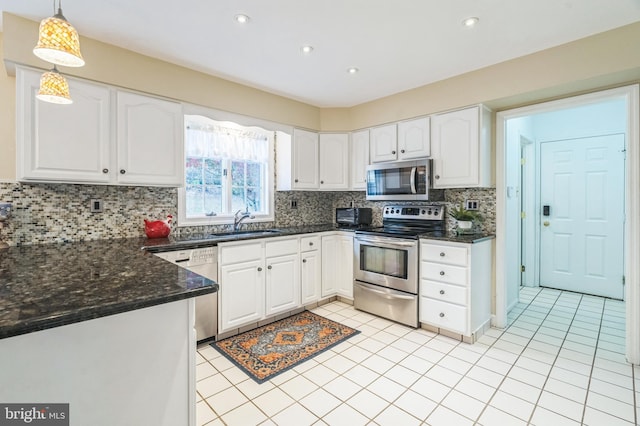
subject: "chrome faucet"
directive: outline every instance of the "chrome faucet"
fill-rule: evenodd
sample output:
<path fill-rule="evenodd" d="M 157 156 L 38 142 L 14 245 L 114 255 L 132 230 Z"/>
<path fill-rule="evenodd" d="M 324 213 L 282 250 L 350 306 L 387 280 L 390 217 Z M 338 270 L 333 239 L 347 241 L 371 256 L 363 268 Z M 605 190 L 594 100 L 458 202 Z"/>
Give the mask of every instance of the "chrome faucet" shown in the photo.
<path fill-rule="evenodd" d="M 254 219 L 255 217 L 256 216 L 250 214 L 248 210 L 248 205 L 243 213 L 240 209 L 237 211 L 234 216 L 234 220 L 233 231 L 238 231 L 241 224 L 245 219 Z"/>

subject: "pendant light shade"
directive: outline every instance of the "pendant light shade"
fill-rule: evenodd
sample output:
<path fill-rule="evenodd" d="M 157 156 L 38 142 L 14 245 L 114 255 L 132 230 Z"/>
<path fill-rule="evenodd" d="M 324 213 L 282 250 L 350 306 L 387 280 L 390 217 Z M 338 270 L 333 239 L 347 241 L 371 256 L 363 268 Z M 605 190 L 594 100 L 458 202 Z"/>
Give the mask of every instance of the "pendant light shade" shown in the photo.
<path fill-rule="evenodd" d="M 70 104 L 73 102 L 70 96 L 68 84 L 64 76 L 60 74 L 54 65 L 54 68 L 41 76 L 39 92 L 36 96 L 37 99 L 47 102 L 59 104 Z"/>
<path fill-rule="evenodd" d="M 79 40 L 78 34 L 74 27 L 68 22 L 62 14 L 62 10 L 60 6 L 57 13 L 52 17 L 41 20 L 39 31 L 39 39 L 37 44 L 33 51 L 35 55 L 44 60 L 51 63 L 63 66 L 74 67 L 82 67 L 85 63 L 80 51 Z"/>

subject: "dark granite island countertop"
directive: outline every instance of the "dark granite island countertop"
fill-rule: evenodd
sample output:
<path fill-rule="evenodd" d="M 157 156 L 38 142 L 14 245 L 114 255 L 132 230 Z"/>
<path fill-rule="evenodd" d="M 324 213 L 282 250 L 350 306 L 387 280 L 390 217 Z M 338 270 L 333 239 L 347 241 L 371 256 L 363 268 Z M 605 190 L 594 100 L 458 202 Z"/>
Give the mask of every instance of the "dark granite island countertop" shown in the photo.
<path fill-rule="evenodd" d="M 0 338 L 10 337 L 157 305 L 215 292 L 219 288 L 216 283 L 161 259 L 141 249 L 147 240 L 143 238 L 132 238 L 58 244 L 12 247 L 0 250 Z"/>

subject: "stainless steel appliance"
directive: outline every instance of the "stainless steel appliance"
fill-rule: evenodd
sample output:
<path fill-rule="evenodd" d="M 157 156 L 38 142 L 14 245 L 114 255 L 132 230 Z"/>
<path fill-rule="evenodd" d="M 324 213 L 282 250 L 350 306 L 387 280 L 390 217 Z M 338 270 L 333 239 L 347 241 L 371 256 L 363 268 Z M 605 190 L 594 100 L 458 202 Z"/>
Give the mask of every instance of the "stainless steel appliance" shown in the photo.
<path fill-rule="evenodd" d="M 211 247 L 154 253 L 155 255 L 173 263 L 193 273 L 187 280 L 200 280 L 204 277 L 217 282 L 218 256 L 218 250 L 217 246 Z M 209 340 L 215 338 L 217 334 L 218 300 L 217 292 L 195 298 L 195 312 L 196 318 L 195 322 L 196 338 L 198 341 Z"/>
<path fill-rule="evenodd" d="M 367 172 L 366 199 L 370 200 L 395 201 L 402 201 L 429 200 L 429 190 L 431 186 L 432 160 L 428 159 L 421 160 L 372 164 L 367 167 Z"/>
<path fill-rule="evenodd" d="M 336 208 L 335 217 L 336 215 L 336 223 L 340 226 L 355 226 L 370 225 L 372 222 L 372 208 Z"/>
<path fill-rule="evenodd" d="M 354 307 L 413 327 L 418 327 L 419 261 L 418 236 L 425 234 L 441 235 L 445 230 L 444 207 L 437 205 L 411 206 L 396 205 L 383 207 L 383 226 L 378 228 L 370 228 L 356 231 L 354 243 L 354 269 L 355 273 L 354 292 Z"/>

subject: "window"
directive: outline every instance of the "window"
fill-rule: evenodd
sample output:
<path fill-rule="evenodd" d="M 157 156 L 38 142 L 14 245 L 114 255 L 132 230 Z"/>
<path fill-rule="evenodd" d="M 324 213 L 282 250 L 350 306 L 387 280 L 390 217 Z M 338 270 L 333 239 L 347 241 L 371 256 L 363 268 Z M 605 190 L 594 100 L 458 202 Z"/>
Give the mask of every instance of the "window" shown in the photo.
<path fill-rule="evenodd" d="M 180 190 L 179 205 L 179 225 L 192 225 L 231 223 L 235 212 L 248 210 L 255 217 L 254 221 L 273 221 L 273 133 L 256 127 L 249 128 L 228 122 L 218 122 L 202 116 L 186 115 L 185 120 L 185 186 Z"/>

